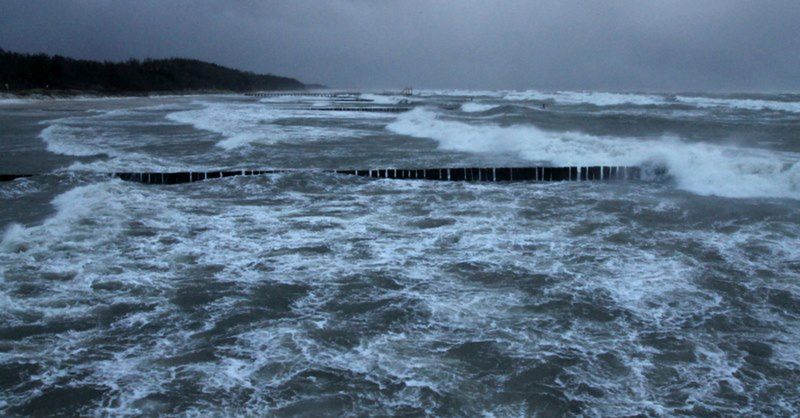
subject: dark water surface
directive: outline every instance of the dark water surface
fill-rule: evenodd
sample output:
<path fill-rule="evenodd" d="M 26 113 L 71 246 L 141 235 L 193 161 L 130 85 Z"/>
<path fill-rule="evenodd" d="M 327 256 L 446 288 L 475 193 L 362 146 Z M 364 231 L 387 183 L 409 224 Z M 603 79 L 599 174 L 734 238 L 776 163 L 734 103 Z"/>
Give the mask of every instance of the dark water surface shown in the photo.
<path fill-rule="evenodd" d="M 46 174 L 0 185 L 0 414 L 7 415 L 446 415 L 450 416 L 795 415 L 800 412 L 800 99 L 795 95 L 724 96 L 581 93 L 427 91 L 412 98 L 415 109 L 402 114 L 330 113 L 314 109 L 332 104 L 323 98 L 214 96 L 0 102 L 0 171 Z M 226 178 L 176 186 L 150 186 L 109 179 L 102 172 L 280 168 L 298 169 L 538 165 L 640 165 L 667 169 L 667 177 L 627 183 L 502 184 L 377 180 L 307 171 L 276 175 Z M 380 107 L 396 103 L 400 96 L 363 95 Z"/>

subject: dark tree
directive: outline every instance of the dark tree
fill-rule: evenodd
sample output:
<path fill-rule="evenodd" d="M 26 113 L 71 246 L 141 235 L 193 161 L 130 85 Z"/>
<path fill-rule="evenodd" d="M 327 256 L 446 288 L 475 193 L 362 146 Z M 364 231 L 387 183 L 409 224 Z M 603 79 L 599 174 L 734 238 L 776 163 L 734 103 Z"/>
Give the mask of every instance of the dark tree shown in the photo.
<path fill-rule="evenodd" d="M 221 90 L 241 92 L 259 90 L 301 90 L 307 87 L 296 79 L 271 75 L 261 75 L 229 68 L 197 60 L 180 58 L 139 60 L 133 59 L 123 62 L 100 62 L 39 54 L 20 54 L 0 49 L 0 85 L 4 90 L 6 83 L 12 91 L 37 89 L 91 91 L 116 94 L 123 93 L 174 92 L 197 90 Z"/>

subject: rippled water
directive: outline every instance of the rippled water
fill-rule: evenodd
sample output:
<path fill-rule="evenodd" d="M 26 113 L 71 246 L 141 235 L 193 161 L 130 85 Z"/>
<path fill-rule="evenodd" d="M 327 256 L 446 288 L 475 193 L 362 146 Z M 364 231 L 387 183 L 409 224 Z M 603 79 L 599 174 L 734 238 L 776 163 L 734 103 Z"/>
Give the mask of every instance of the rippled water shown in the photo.
<path fill-rule="evenodd" d="M 414 110 L 399 114 L 320 111 L 333 99 L 285 97 L 263 99 L 223 96 L 0 102 L 0 171 L 44 174 L 0 185 L 0 411 L 12 415 L 72 413 L 91 415 L 457 415 L 462 416 L 587 415 L 793 415 L 800 411 L 800 99 L 792 95 L 725 96 L 552 92 L 424 91 L 411 98 Z M 319 172 L 313 169 L 394 167 L 521 166 L 538 164 L 640 165 L 667 169 L 667 178 L 621 183 L 458 183 L 367 179 Z M 311 169 L 285 174 L 227 178 L 174 186 L 150 186 L 109 179 L 104 171 L 201 170 L 224 168 Z M 372 105 L 398 104 L 402 97 L 376 93 L 362 96 Z"/>

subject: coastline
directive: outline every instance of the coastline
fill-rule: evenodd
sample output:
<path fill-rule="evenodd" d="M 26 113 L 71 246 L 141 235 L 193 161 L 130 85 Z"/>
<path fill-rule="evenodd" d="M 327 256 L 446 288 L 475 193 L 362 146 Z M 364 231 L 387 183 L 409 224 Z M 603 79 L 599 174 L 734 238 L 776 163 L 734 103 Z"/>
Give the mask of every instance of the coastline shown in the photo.
<path fill-rule="evenodd" d="M 242 94 L 254 92 L 283 92 L 306 91 L 309 89 L 275 90 L 240 90 L 218 89 L 204 89 L 170 90 L 130 91 L 77 90 L 32 89 L 18 90 L 0 91 L 0 98 L 63 98 L 86 97 L 140 97 L 163 96 L 197 95 L 206 94 Z"/>
<path fill-rule="evenodd" d="M 10 105 L 31 103 L 40 101 L 77 100 L 83 99 L 92 100 L 136 98 L 149 98 L 212 95 L 242 95 L 246 93 L 266 91 L 271 92 L 286 92 L 307 91 L 311 90 L 258 90 L 242 91 L 210 89 L 137 92 L 133 91 L 119 92 L 107 92 L 95 90 L 54 90 L 33 89 L 4 92 L 0 92 L 0 105 Z"/>

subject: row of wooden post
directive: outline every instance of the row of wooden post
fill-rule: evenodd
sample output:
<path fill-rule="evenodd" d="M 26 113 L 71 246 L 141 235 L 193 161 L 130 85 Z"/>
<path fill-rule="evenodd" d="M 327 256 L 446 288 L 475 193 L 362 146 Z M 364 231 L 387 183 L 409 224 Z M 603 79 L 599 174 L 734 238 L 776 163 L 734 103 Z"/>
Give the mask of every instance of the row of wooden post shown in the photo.
<path fill-rule="evenodd" d="M 565 181 L 606 181 L 637 180 L 641 179 L 642 173 L 640 167 L 630 166 L 576 166 L 558 167 L 541 166 L 537 167 L 515 167 L 485 168 L 481 167 L 405 169 L 391 168 L 360 170 L 317 170 L 323 172 L 374 178 L 413 180 L 460 181 L 485 182 L 510 182 L 515 181 L 542 182 Z M 226 171 L 190 172 L 118 172 L 108 174 L 123 180 L 149 184 L 174 184 L 189 183 L 203 180 L 236 176 L 272 174 L 302 171 L 303 170 L 225 170 Z M 0 174 L 0 181 L 9 181 L 24 177 L 32 177 L 32 174 Z"/>
<path fill-rule="evenodd" d="M 572 181 L 606 181 L 637 180 L 641 179 L 641 171 L 640 167 L 618 166 L 576 166 L 558 167 L 541 166 L 537 167 L 515 167 L 483 168 L 479 167 L 455 168 L 396 169 L 392 168 L 361 170 L 321 170 L 325 172 L 374 178 L 413 180 L 500 182 L 524 181 L 533 182 Z M 124 180 L 150 184 L 181 184 L 210 179 L 244 175 L 256 175 L 294 172 L 298 170 L 235 170 L 237 171 L 138 173 L 128 172 L 111 174 Z"/>

